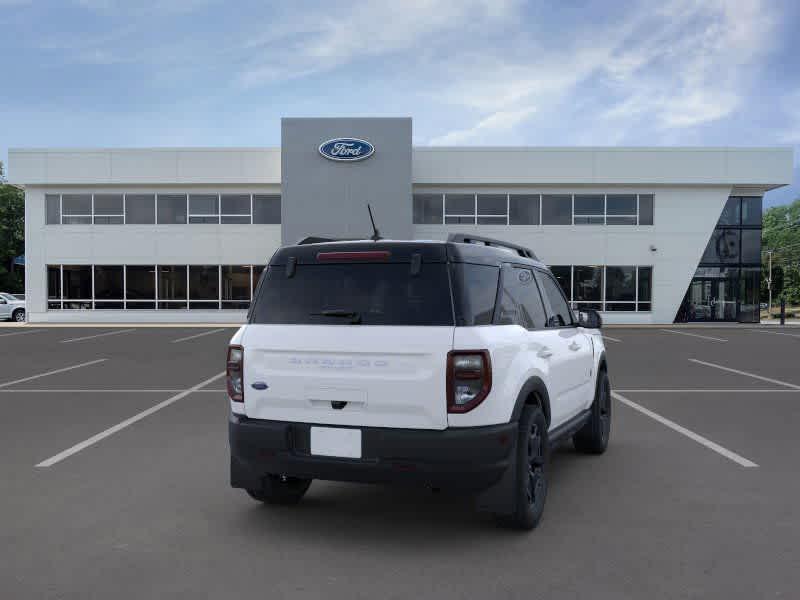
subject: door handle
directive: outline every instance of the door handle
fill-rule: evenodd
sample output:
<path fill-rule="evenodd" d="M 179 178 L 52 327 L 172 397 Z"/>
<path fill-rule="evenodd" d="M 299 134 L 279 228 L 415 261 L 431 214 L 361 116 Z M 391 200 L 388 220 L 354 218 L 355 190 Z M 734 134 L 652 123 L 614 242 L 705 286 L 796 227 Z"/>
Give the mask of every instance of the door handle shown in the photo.
<path fill-rule="evenodd" d="M 568 348 L 572 351 L 576 351 L 580 349 L 582 347 L 574 341 L 572 341 L 568 346 Z"/>
<path fill-rule="evenodd" d="M 552 356 L 552 351 L 550 351 L 548 347 L 543 347 L 537 352 L 537 356 L 541 358 L 548 358 Z"/>

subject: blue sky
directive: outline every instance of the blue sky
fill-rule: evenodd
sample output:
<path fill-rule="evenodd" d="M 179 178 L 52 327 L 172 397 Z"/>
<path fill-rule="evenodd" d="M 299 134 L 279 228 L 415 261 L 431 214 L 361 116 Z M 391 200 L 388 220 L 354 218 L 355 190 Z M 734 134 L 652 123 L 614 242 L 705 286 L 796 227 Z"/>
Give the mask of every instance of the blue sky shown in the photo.
<path fill-rule="evenodd" d="M 0 54 L 3 58 L 0 104 L 0 160 L 6 161 L 8 147 L 181 146 L 274 146 L 280 143 L 280 116 L 413 116 L 416 145 L 792 145 L 795 149 L 795 184 L 767 195 L 767 204 L 787 202 L 800 195 L 800 4 L 792 0 L 664 0 L 660 2 L 524 2 L 513 0 L 436 0 L 304 2 L 218 2 L 211 0 L 68 1 L 0 0 Z"/>

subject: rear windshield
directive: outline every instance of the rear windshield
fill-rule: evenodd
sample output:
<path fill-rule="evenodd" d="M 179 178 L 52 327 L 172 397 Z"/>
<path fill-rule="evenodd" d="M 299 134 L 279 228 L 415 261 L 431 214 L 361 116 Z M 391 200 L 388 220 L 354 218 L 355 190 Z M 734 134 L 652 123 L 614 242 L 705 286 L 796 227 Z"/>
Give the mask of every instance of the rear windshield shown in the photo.
<path fill-rule="evenodd" d="M 453 325 L 453 314 L 447 264 L 423 264 L 419 273 L 412 276 L 410 263 L 354 263 L 347 264 L 297 265 L 293 277 L 287 277 L 285 266 L 270 266 L 266 272 L 251 313 L 250 322 L 260 324 L 390 325 L 423 326 Z"/>

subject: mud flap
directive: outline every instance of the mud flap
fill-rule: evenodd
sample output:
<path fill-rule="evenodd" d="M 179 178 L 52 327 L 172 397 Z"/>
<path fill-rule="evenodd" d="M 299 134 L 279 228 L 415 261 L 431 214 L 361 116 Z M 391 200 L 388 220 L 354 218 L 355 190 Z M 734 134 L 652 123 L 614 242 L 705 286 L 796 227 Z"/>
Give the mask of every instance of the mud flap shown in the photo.
<path fill-rule="evenodd" d="M 478 494 L 475 500 L 476 510 L 484 512 L 488 512 L 498 515 L 510 515 L 516 512 L 517 492 L 517 436 L 514 436 L 510 453 L 512 459 L 503 475 L 498 482 Z"/>

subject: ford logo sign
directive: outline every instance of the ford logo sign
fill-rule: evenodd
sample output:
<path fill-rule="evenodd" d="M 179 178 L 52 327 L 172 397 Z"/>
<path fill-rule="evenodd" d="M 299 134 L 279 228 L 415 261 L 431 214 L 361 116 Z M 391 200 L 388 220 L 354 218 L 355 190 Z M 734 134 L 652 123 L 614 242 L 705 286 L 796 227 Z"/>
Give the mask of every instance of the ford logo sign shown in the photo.
<path fill-rule="evenodd" d="M 355 138 L 335 138 L 322 143 L 319 147 L 319 153 L 324 157 L 330 160 L 339 161 L 356 161 L 363 160 L 369 157 L 374 153 L 375 149 L 373 145 L 367 141 Z"/>

